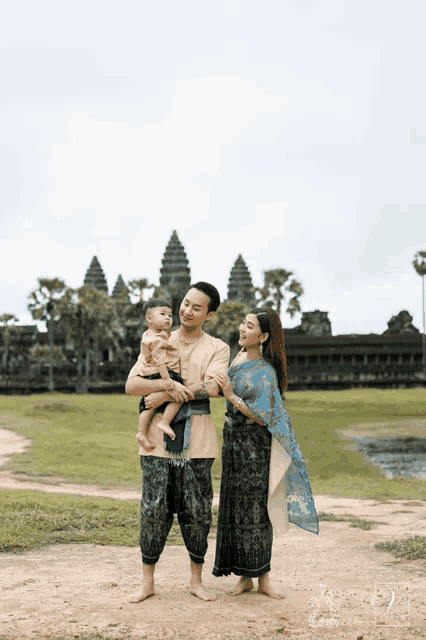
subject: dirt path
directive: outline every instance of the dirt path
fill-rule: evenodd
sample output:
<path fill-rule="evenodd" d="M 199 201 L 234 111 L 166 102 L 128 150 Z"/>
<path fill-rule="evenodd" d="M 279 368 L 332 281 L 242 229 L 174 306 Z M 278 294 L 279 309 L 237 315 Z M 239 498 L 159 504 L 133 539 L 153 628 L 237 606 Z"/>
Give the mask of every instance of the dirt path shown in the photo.
<path fill-rule="evenodd" d="M 188 557 L 184 547 L 166 547 L 156 570 L 157 595 L 137 605 L 126 602 L 139 583 L 141 571 L 139 549 L 88 545 L 55 546 L 21 554 L 0 554 L 0 638 L 19 640 L 30 638 L 82 637 L 90 632 L 98 632 L 109 638 L 128 636 L 132 638 L 214 640 L 268 638 L 379 640 L 403 640 L 426 637 L 426 570 L 424 561 L 398 563 L 390 554 L 374 551 L 375 542 L 417 534 L 426 537 L 426 502 L 394 500 L 381 502 L 324 496 L 315 496 L 318 511 L 386 522 L 368 531 L 351 527 L 349 522 L 320 522 L 320 536 L 314 536 L 292 525 L 288 534 L 274 543 L 272 569 L 275 587 L 287 596 L 281 602 L 253 592 L 234 598 L 226 594 L 236 577 L 214 578 L 211 574 L 214 557 L 214 537 L 210 540 L 205 569 L 205 584 L 215 592 L 217 600 L 205 603 L 188 593 Z M 48 484 L 23 480 L 1 471 L 0 488 L 29 488 L 45 491 L 99 495 L 121 499 L 139 499 L 139 492 L 109 490 L 68 484 Z M 23 446 L 10 431 L 0 429 L 0 451 L 4 457 L 13 453 L 13 445 Z"/>

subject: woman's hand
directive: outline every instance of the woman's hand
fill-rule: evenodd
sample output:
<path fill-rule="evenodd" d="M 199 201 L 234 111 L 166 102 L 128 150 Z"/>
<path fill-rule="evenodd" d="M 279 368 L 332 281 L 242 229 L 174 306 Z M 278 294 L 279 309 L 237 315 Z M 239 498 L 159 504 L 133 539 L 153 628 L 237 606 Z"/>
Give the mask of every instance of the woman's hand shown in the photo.
<path fill-rule="evenodd" d="M 224 397 L 228 399 L 233 393 L 232 386 L 228 375 L 225 375 L 221 373 L 216 373 L 215 378 L 221 388 L 223 392 Z"/>

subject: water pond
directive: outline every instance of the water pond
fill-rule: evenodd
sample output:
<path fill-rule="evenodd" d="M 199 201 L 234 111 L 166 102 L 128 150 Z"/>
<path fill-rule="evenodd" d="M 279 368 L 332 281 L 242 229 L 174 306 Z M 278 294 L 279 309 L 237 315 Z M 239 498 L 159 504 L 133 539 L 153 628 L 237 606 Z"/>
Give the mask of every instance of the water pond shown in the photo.
<path fill-rule="evenodd" d="M 426 438 L 422 438 L 409 436 L 400 436 L 398 437 L 355 437 L 353 438 L 359 451 L 363 452 L 369 462 L 379 466 L 388 478 L 393 478 L 398 476 L 402 476 L 426 480 Z"/>

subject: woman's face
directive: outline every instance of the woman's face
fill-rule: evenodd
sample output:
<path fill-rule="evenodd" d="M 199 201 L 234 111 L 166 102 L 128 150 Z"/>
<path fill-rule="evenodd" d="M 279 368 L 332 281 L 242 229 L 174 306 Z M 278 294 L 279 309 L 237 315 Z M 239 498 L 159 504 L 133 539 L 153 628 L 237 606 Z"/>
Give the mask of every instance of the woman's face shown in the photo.
<path fill-rule="evenodd" d="M 250 348 L 251 347 L 258 346 L 260 341 L 266 339 L 268 334 L 263 334 L 260 327 L 256 314 L 248 314 L 244 320 L 241 324 L 239 328 L 240 335 L 239 344 L 242 347 Z"/>

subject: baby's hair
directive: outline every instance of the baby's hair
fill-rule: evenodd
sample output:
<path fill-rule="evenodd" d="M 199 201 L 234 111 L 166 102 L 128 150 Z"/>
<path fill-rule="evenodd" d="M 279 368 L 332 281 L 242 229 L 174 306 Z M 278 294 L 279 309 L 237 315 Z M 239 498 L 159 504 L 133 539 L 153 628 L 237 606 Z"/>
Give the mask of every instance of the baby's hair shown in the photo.
<path fill-rule="evenodd" d="M 146 316 L 148 314 L 150 309 L 158 307 L 167 307 L 171 309 L 172 309 L 172 305 L 171 304 L 167 299 L 163 298 L 150 298 L 145 304 L 143 310 L 144 315 Z"/>

